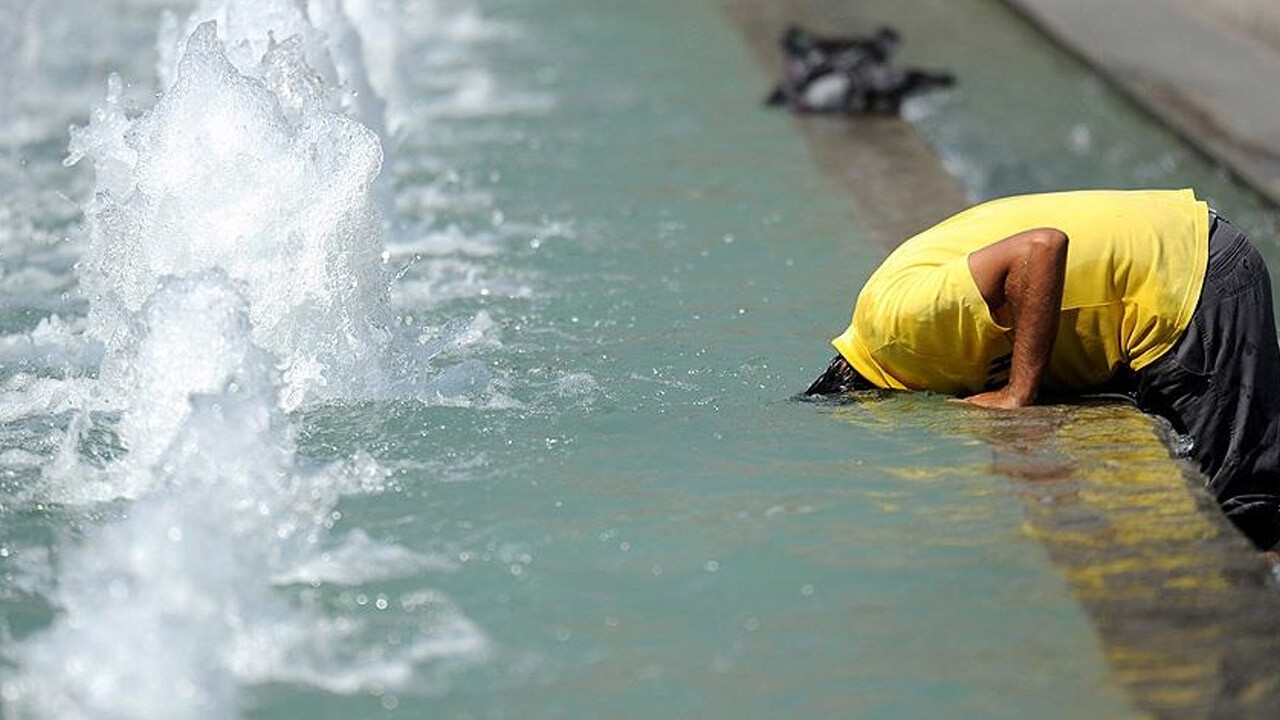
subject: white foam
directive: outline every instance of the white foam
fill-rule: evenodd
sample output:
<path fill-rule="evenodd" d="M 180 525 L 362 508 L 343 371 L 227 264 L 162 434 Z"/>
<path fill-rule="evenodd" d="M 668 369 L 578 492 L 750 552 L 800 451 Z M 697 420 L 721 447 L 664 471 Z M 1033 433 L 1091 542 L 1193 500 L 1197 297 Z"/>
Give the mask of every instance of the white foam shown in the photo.
<path fill-rule="evenodd" d="M 141 392 L 121 421 L 121 436 L 134 443 L 144 430 L 169 439 L 163 448 L 132 445 L 129 456 L 155 455 L 155 460 L 133 474 L 150 476 L 146 493 L 129 508 L 127 519 L 94 532 L 90 542 L 65 552 L 53 601 L 61 613 L 52 628 L 21 644 L 14 655 L 21 670 L 2 685 L 7 708 L 21 716 L 69 718 L 220 718 L 234 716 L 243 684 L 272 681 L 303 682 L 337 692 L 354 692 L 372 687 L 400 688 L 445 671 L 437 663 L 474 662 L 487 652 L 485 636 L 459 613 L 450 612 L 394 648 L 363 632 L 360 620 L 320 616 L 287 605 L 271 591 L 274 584 L 293 582 L 349 584 L 452 567 L 446 561 L 377 542 L 356 531 L 334 546 L 324 540 L 341 491 L 382 474 L 363 457 L 349 467 L 300 468 L 295 461 L 293 431 L 277 397 L 281 382 L 269 355 L 252 344 L 245 301 L 227 277 L 215 272 L 166 281 L 139 315 L 137 341 L 122 348 L 142 370 L 133 376 Z M 180 414 L 173 379 L 156 379 L 182 367 L 192 371 L 181 383 L 189 399 Z M 187 344 L 202 348 L 208 359 L 168 356 Z M 205 335 L 183 335 L 183 318 Z M 149 382 L 165 397 L 147 400 Z"/>
<path fill-rule="evenodd" d="M 152 110 L 126 125 L 116 92 L 110 92 L 88 128 L 73 133 L 72 160 L 83 154 L 93 159 L 99 188 L 87 210 L 91 244 L 83 268 L 82 286 L 91 303 L 89 330 L 111 350 L 132 314 L 138 311 L 165 275 L 179 275 L 217 267 L 235 280 L 248 300 L 254 341 L 276 354 L 290 372 L 283 402 L 292 408 L 308 397 L 374 396 L 386 380 L 379 363 L 386 340 L 383 316 L 385 281 L 380 274 L 379 222 L 371 202 L 370 185 L 381 164 L 378 137 L 354 120 L 302 103 L 296 121 L 287 117 L 275 94 L 260 82 L 238 72 L 224 57 L 212 24 L 202 24 L 188 40 L 175 83 Z"/>
<path fill-rule="evenodd" d="M 0 452 L 0 465 L 11 467 L 39 467 L 48 459 L 41 455 L 23 449 L 13 448 Z"/>
<path fill-rule="evenodd" d="M 466 359 L 428 378 L 391 382 L 386 369 L 462 351 L 497 335 L 484 314 L 400 351 L 391 346 L 378 220 L 369 191 L 382 159 L 377 135 L 351 117 L 360 111 L 332 106 L 349 88 L 315 70 L 312 42 L 337 42 L 323 49 L 336 71 L 357 48 L 339 35 L 336 0 L 307 3 L 306 22 L 329 25 L 315 36 L 289 24 L 300 4 L 226 2 L 226 23 L 247 22 L 231 54 L 259 60 L 256 70 L 238 69 L 227 59 L 212 23 L 199 24 L 180 46 L 175 78 L 155 107 L 134 118 L 125 112 L 120 79 L 113 79 L 89 126 L 74 132 L 69 161 L 91 158 L 97 176 L 95 192 L 85 211 L 90 238 L 80 284 L 90 304 L 84 347 L 101 347 L 99 379 L 56 380 L 19 372 L 6 380 L 0 413 L 71 416 L 60 450 L 44 467 L 49 496 L 71 502 L 132 497 L 122 520 L 88 531 L 85 541 L 60 549 L 57 585 L 44 592 L 59 613 L 51 626 L 6 651 L 15 668 L 0 684 L 7 716 L 69 718 L 224 718 L 236 715 L 244 685 L 265 682 L 305 683 L 337 693 L 379 688 L 430 692 L 456 667 L 485 658 L 488 646 L 484 633 L 446 600 L 402 611 L 423 614 L 393 646 L 354 615 L 284 602 L 281 584 L 352 584 L 452 568 L 449 561 L 371 539 L 357 530 L 336 543 L 327 538 L 342 493 L 381 491 L 388 474 L 367 456 L 315 469 L 298 463 L 288 411 L 307 400 L 385 396 L 405 389 L 447 402 L 503 404 L 483 364 Z M 97 414 L 106 408 L 120 415 L 112 426 L 125 454 L 92 466 L 78 455 Z M 0 348 L 18 358 L 66 343 L 65 329 L 54 321 Z M 298 32 L 272 37 L 279 26 Z M 5 455 L 17 465 L 31 458 Z"/>
<path fill-rule="evenodd" d="M 400 242 L 391 247 L 389 256 L 394 259 L 417 256 L 435 256 L 458 255 L 477 257 L 489 257 L 497 255 L 502 251 L 502 245 L 492 233 L 480 232 L 466 232 L 455 224 L 451 224 L 440 230 L 428 231 L 417 237 Z"/>
<path fill-rule="evenodd" d="M 468 68 L 460 73 L 454 82 L 452 92 L 437 100 L 425 103 L 421 107 L 422 114 L 429 118 L 468 119 L 517 115 L 541 115 L 550 112 L 556 105 L 555 97 L 548 93 L 523 90 L 513 90 L 501 86 L 492 73 L 483 68 Z"/>
<path fill-rule="evenodd" d="M 486 264 L 460 257 L 442 257 L 432 259 L 431 263 L 418 263 L 393 289 L 393 299 L 396 305 L 407 307 L 434 307 L 455 299 L 482 297 L 499 297 L 511 299 L 524 299 L 536 297 L 536 286 L 530 273 Z"/>
<path fill-rule="evenodd" d="M 41 375 L 82 375 L 98 366 L 101 356 L 101 346 L 83 337 L 82 323 L 77 320 L 68 322 L 54 315 L 42 319 L 31 332 L 0 336 L 0 366 L 6 370 Z M 0 413 L 3 413 L 3 401 L 0 401 Z"/>
<path fill-rule="evenodd" d="M 446 47 L 492 41 L 510 41 L 520 38 L 520 31 L 511 24 L 486 16 L 474 5 L 464 5 L 456 10 L 448 10 L 433 2 L 418 2 L 413 15 L 417 20 L 419 34 L 426 35 L 437 41 L 446 41 Z"/>
<path fill-rule="evenodd" d="M 59 28 L 54 27 L 45 0 L 2 0 L 0 4 L 0 16 L 5 19 L 0 25 L 0 94 L 0 148 L 17 147 L 47 139 L 52 131 L 48 124 L 40 122 L 26 111 L 33 94 L 28 92 L 29 79 L 40 63 L 47 60 L 49 40 L 56 40 Z"/>
<path fill-rule="evenodd" d="M 93 380 L 82 378 L 61 379 L 41 377 L 26 373 L 17 373 L 0 384 L 0 395 L 5 399 L 0 405 L 0 422 L 8 422 L 26 417 L 55 415 L 85 407 L 94 390 Z"/>
<path fill-rule="evenodd" d="M 514 25 L 485 16 L 474 5 L 466 4 L 454 9 L 439 2 L 413 2 L 413 10 L 404 15 L 420 45 L 412 48 L 412 53 L 424 68 L 424 78 L 414 78 L 417 86 L 430 88 L 430 95 L 411 106 L 403 102 L 396 112 L 415 124 L 439 119 L 467 119 L 526 114 L 543 114 L 555 105 L 555 97 L 548 93 L 506 87 L 484 63 L 476 48 L 491 43 L 510 43 L 521 38 L 520 29 Z"/>
<path fill-rule="evenodd" d="M 405 122 L 403 109 L 406 103 L 406 92 L 399 68 L 400 46 L 400 24 L 404 21 L 400 3 L 395 0 L 342 0 L 342 8 L 350 22 L 365 41 L 361 43 L 364 65 L 368 73 L 369 83 L 386 104 L 385 120 L 388 132 L 395 133 Z"/>
<path fill-rule="evenodd" d="M 457 569 L 456 561 L 442 555 L 425 555 L 397 546 L 375 541 L 359 528 L 348 533 L 335 547 L 327 549 L 298 566 L 276 576 L 273 581 L 280 585 L 303 584 L 358 585 L 374 581 L 429 572 L 451 572 Z"/>
<path fill-rule="evenodd" d="M 270 372 L 259 362 L 235 370 L 236 387 L 194 399 L 189 417 L 152 471 L 160 490 L 134 504 L 126 521 L 99 530 L 92 543 L 65 554 L 55 601 L 63 613 L 52 628 L 20 648 L 21 674 L 4 686 L 6 700 L 21 713 L 49 717 L 215 717 L 232 715 L 235 705 L 234 677 L 224 669 L 222 654 L 240 624 L 274 611 L 278 603 L 257 578 L 269 573 L 273 556 L 287 553 L 310 528 L 306 517 L 289 512 L 287 480 L 292 474 L 289 431 L 274 403 Z M 194 293 L 210 292 L 218 283 L 211 280 L 189 286 Z"/>
<path fill-rule="evenodd" d="M 170 87 L 181 73 L 180 61 L 186 52 L 189 40 L 201 24 L 213 20 L 229 60 L 242 75 L 264 78 L 278 96 L 288 98 L 298 91 L 299 81 L 312 89 L 326 108 L 333 112 L 347 114 L 385 138 L 384 104 L 372 87 L 364 65 L 363 42 L 338 0 L 201 0 L 197 8 L 181 23 L 171 13 L 166 16 L 157 40 L 158 57 L 157 71 L 162 87 Z M 271 51 L 280 43 L 292 40 L 299 60 L 289 69 L 280 68 Z"/>
<path fill-rule="evenodd" d="M 116 431 L 128 453 L 122 461 L 131 477 L 122 495 L 138 497 L 157 460 L 168 449 L 192 412 L 190 397 L 234 390 L 244 381 L 243 375 L 265 373 L 274 362 L 252 343 L 248 301 L 219 269 L 186 276 L 163 279 L 138 314 L 116 332 L 99 374 L 102 389 L 119 394 L 111 404 L 125 408 Z"/>
<path fill-rule="evenodd" d="M 600 393 L 601 388 L 594 376 L 586 372 L 577 372 L 564 374 L 556 380 L 553 389 L 554 393 L 562 397 L 583 398 L 591 398 Z"/>
<path fill-rule="evenodd" d="M 242 681 L 258 683 L 290 683 L 320 688 L 329 692 L 348 695 L 368 691 L 402 693 L 424 696 L 440 694 L 448 688 L 448 678 L 457 671 L 486 660 L 490 653 L 490 644 L 483 632 L 447 599 L 437 599 L 427 606 L 413 609 L 422 616 L 397 644 L 370 647 L 359 640 L 364 623 L 346 618 L 332 619 L 317 618 L 307 624 L 276 623 L 257 635 L 241 634 L 239 646 L 228 656 Z"/>
<path fill-rule="evenodd" d="M 438 211 L 447 210 L 451 212 L 485 210 L 493 207 L 492 195 L 482 190 L 460 188 L 456 186 L 459 179 L 439 167 L 435 161 L 426 160 L 416 162 L 413 167 L 403 170 L 401 174 L 439 173 L 439 179 L 429 184 L 402 189 L 395 198 L 395 211 L 403 217 L 431 219 Z M 422 222 L 423 226 L 429 226 L 431 222 Z M 422 152 L 426 148 L 414 148 Z"/>

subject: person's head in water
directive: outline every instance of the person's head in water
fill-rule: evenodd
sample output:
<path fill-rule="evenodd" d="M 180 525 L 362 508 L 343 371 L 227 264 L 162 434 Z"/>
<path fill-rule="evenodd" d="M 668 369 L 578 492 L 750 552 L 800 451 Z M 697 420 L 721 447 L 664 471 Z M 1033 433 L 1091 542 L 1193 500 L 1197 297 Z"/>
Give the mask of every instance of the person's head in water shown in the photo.
<path fill-rule="evenodd" d="M 804 394 L 809 395 L 825 395 L 872 389 L 876 386 L 858 373 L 841 355 L 837 354 L 829 364 L 827 368 L 809 387 Z"/>

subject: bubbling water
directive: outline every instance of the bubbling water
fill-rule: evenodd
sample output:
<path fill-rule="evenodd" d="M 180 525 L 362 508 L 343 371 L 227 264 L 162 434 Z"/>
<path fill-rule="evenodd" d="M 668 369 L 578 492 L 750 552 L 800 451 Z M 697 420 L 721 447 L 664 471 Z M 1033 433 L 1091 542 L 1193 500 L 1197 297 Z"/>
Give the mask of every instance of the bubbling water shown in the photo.
<path fill-rule="evenodd" d="M 105 358 L 99 378 L 110 387 L 131 389 L 116 432 L 129 453 L 119 461 L 129 469 L 126 478 L 146 478 L 186 425 L 192 411 L 190 397 L 242 389 L 247 374 L 254 383 L 270 390 L 257 393 L 263 405 L 275 406 L 279 403 L 273 385 L 266 379 L 275 362 L 253 343 L 247 303 L 220 269 L 178 278 L 163 278 L 140 312 L 130 318 L 128 331 L 118 333 L 114 351 Z M 116 487 L 126 496 L 136 496 L 142 488 Z"/>
<path fill-rule="evenodd" d="M 230 62 L 244 75 L 269 78 L 278 71 L 272 58 L 278 40 L 290 39 L 301 61 L 295 67 L 306 67 L 328 110 L 350 116 L 386 139 L 385 104 L 372 87 L 365 65 L 363 43 L 339 0 L 308 0 L 304 4 L 293 0 L 203 0 L 182 24 L 172 12 L 165 14 L 157 42 L 158 57 L 157 72 L 162 87 L 169 87 L 181 73 L 179 59 L 185 56 L 188 40 L 203 23 L 213 20 Z M 294 90 L 290 83 L 282 86 L 270 83 L 279 96 L 287 102 Z"/>
<path fill-rule="evenodd" d="M 158 455 L 149 468 L 152 491 L 131 507 L 128 519 L 98 531 L 92 543 L 68 552 L 54 599 L 62 612 L 54 627 L 20 648 L 21 673 L 2 686 L 8 707 L 22 717 L 91 718 L 221 718 L 235 715 L 241 682 L 305 682 L 343 692 L 404 686 L 417 662 L 482 658 L 487 647 L 483 634 L 445 601 L 437 602 L 438 620 L 433 630 L 393 649 L 363 646 L 353 638 L 360 622 L 335 623 L 287 605 L 271 591 L 275 582 L 315 576 L 315 552 L 333 523 L 333 507 L 360 467 L 330 466 L 308 471 L 297 466 L 292 428 L 276 397 L 281 384 L 270 355 L 252 344 L 248 303 L 222 273 L 214 272 L 166 280 L 139 317 L 143 329 L 134 350 L 139 397 L 158 392 L 129 409 L 121 431 L 130 440 L 155 425 L 172 432 L 130 452 Z M 349 549 L 340 545 L 333 555 L 360 553 L 366 563 L 387 559 L 385 575 L 452 568 L 401 548 L 373 543 L 362 533 L 353 533 Z M 330 580 L 344 581 L 340 567 L 330 567 Z M 181 422 L 168 416 L 183 406 Z"/>
<path fill-rule="evenodd" d="M 266 682 L 308 683 L 337 692 L 405 688 L 427 663 L 475 661 L 487 653 L 485 636 L 441 595 L 427 590 L 434 620 L 392 647 L 361 636 L 361 621 L 287 604 L 275 588 L 302 580 L 333 583 L 453 570 L 453 566 L 352 532 L 337 542 L 329 539 L 338 500 L 346 491 L 376 491 L 385 474 L 367 456 L 315 468 L 298 460 L 289 412 L 304 402 L 386 396 L 406 386 L 401 361 L 411 353 L 393 348 L 380 236 L 372 189 L 383 159 L 378 134 L 351 116 L 366 111 L 342 105 L 354 81 L 338 72 L 360 45 L 343 35 L 337 1 L 313 0 L 301 16 L 297 3 L 232 1 L 200 8 L 235 27 L 229 60 L 214 21 L 198 22 L 177 49 L 176 75 L 154 107 L 135 118 L 126 113 L 117 77 L 86 127 L 73 131 L 68 163 L 92 159 L 97 187 L 85 210 L 89 241 L 79 280 L 90 305 L 84 333 L 102 347 L 93 395 L 72 420 L 62 452 L 51 465 L 64 489 L 78 482 L 86 499 L 131 498 L 127 518 L 92 532 L 85 544 L 66 548 L 50 600 L 60 611 L 52 626 L 6 652 L 18 669 L 0 685 L 7 714 L 20 717 L 95 718 L 220 718 L 236 715 L 242 685 Z M 91 410 L 116 410 L 114 433 L 125 450 L 99 470 L 78 461 L 77 447 Z M 441 395 L 471 392 L 484 371 L 466 362 L 414 387 Z M 444 333 L 418 343 L 418 360 L 470 341 L 466 332 Z M 360 569 L 318 559 L 360 556 Z M 301 20 L 329 28 L 311 34 Z"/>
<path fill-rule="evenodd" d="M 266 59 L 275 68 L 294 68 L 273 75 L 287 104 L 263 82 L 240 73 L 224 56 L 212 22 L 199 25 L 186 44 L 176 80 L 152 110 L 130 122 L 120 107 L 116 80 L 87 128 L 74 131 L 70 161 L 92 157 L 99 183 L 87 210 L 90 244 L 83 266 L 82 287 L 90 299 L 89 332 L 104 343 L 110 357 L 118 345 L 129 343 L 128 317 L 139 311 L 163 278 L 217 267 L 239 282 L 248 298 L 254 341 L 275 354 L 284 366 L 284 407 L 295 408 L 303 399 L 377 394 L 385 384 L 386 282 L 380 271 L 379 221 L 370 199 L 370 186 L 381 165 L 378 137 L 356 121 L 320 108 L 298 45 L 276 45 Z"/>
<path fill-rule="evenodd" d="M 207 388 L 207 393 L 182 398 L 189 417 L 177 424 L 166 417 L 178 403 L 125 413 L 143 423 L 149 410 L 173 427 L 163 449 L 164 461 L 151 468 L 158 491 L 133 506 L 128 520 L 98 532 L 92 547 L 69 553 L 57 597 L 63 615 L 53 628 L 24 649 L 21 677 L 5 686 L 6 698 L 24 714 L 48 717 L 206 717 L 231 714 L 232 676 L 218 668 L 227 642 L 238 635 L 229 623 L 273 604 L 261 583 L 252 582 L 269 558 L 254 551 L 277 524 L 289 538 L 301 514 L 285 512 L 291 463 L 289 427 L 278 409 L 269 358 L 249 341 L 247 305 L 225 278 L 214 274 L 172 282 L 158 292 L 144 316 L 159 321 L 139 339 L 138 360 L 144 363 L 155 350 L 171 349 L 184 319 L 210 321 L 206 331 L 219 337 L 185 389 Z M 163 395 L 173 396 L 181 390 L 170 387 Z"/>

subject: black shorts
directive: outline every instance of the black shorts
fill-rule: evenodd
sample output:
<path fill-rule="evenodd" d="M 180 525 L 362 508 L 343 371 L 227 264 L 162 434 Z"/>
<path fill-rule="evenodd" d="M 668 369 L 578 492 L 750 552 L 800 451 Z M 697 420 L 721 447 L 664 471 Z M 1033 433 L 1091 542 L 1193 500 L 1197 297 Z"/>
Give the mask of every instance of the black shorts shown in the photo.
<path fill-rule="evenodd" d="M 1177 432 L 1190 438 L 1189 454 L 1207 477 L 1207 485 L 1231 520 L 1261 549 L 1274 548 L 1280 540 L 1280 356 L 1273 313 L 1270 278 L 1265 263 L 1245 234 L 1225 219 L 1213 218 L 1210 231 L 1208 267 L 1200 299 L 1186 332 L 1169 352 L 1136 374 L 1136 400 L 1141 409 L 1167 418 Z"/>

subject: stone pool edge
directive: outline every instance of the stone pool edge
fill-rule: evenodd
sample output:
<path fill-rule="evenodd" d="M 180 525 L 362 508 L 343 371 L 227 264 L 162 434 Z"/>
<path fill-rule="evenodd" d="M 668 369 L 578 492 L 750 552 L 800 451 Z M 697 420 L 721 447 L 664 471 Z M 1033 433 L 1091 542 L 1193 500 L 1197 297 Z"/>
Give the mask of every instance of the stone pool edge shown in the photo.
<path fill-rule="evenodd" d="M 1154 117 L 1181 135 L 1190 145 L 1229 169 L 1237 178 L 1280 206 L 1280 113 L 1274 99 L 1280 97 L 1280 38 L 1254 31 L 1214 3 L 1190 4 L 1177 0 L 1077 0 L 1067 3 L 1051 0 L 1001 0 L 1055 43 L 1073 53 Z M 1280 25 L 1280 7 L 1266 13 Z"/>

